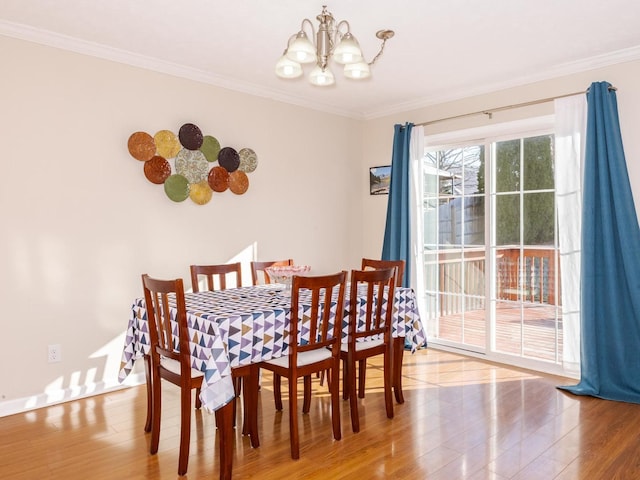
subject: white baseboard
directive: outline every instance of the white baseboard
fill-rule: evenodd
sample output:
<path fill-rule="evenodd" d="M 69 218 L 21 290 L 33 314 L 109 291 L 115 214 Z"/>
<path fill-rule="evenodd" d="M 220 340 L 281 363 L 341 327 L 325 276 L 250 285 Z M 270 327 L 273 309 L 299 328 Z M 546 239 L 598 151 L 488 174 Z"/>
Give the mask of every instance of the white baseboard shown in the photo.
<path fill-rule="evenodd" d="M 2 417 L 46 407 L 84 398 L 90 397 L 139 385 L 146 382 L 144 373 L 131 374 L 122 384 L 117 382 L 113 384 L 105 382 L 101 382 L 72 388 L 72 387 L 40 394 L 28 397 L 19 398 L 0 402 L 0 417 Z"/>

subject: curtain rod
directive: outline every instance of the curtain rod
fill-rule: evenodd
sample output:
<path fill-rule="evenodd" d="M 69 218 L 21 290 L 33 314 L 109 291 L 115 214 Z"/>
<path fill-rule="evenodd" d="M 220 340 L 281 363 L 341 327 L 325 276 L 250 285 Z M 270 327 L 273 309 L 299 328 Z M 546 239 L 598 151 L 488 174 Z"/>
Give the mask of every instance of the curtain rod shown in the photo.
<path fill-rule="evenodd" d="M 553 101 L 557 99 L 573 96 L 575 95 L 589 93 L 589 88 L 585 91 L 577 92 L 551 97 L 515 104 L 489 109 L 457 115 L 443 118 L 415 124 L 417 126 L 425 126 L 450 120 L 483 114 L 488 116 L 491 120 L 493 112 L 497 112 L 511 109 L 520 108 Z M 617 87 L 610 86 L 608 91 L 616 91 Z"/>

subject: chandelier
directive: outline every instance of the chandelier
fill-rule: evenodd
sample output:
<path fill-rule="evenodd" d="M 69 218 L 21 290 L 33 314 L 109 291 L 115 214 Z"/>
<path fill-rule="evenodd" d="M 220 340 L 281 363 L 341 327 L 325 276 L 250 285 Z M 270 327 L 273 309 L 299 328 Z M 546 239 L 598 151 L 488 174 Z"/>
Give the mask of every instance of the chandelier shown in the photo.
<path fill-rule="evenodd" d="M 302 64 L 312 63 L 316 64 L 309 74 L 309 80 L 313 85 L 322 86 L 328 86 L 335 83 L 335 78 L 329 67 L 329 59 L 332 58 L 334 62 L 344 65 L 344 74 L 347 78 L 356 79 L 365 79 L 371 76 L 370 66 L 374 64 L 383 52 L 386 41 L 394 36 L 394 30 L 379 30 L 375 36 L 382 41 L 380 49 L 371 62 L 366 62 L 357 40 L 350 31 L 350 24 L 344 20 L 337 22 L 324 5 L 322 11 L 316 18 L 319 23 L 317 34 L 312 22 L 306 18 L 302 21 L 300 32 L 290 37 L 286 48 L 281 58 L 277 61 L 275 69 L 276 75 L 282 78 L 289 79 L 300 77 L 303 73 Z M 310 27 L 315 44 L 310 41 L 305 30 L 305 24 Z"/>

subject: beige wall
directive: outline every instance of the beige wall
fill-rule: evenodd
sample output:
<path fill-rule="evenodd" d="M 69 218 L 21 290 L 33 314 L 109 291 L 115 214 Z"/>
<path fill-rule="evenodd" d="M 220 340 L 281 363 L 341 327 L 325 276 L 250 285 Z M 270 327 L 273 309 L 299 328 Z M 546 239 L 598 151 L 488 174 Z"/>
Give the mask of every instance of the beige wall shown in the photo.
<path fill-rule="evenodd" d="M 394 123 L 423 121 L 583 90 L 593 81 L 606 80 L 617 86 L 621 120 L 632 185 L 637 192 L 640 188 L 640 139 L 633 133 L 640 120 L 640 63 L 629 63 L 514 89 L 366 121 L 358 121 L 246 95 L 166 75 L 0 36 L 0 136 L 3 148 L 1 200 L 0 277 L 3 310 L 1 319 L 3 347 L 0 359 L 0 416 L 115 387 L 130 301 L 141 294 L 139 275 L 144 272 L 163 277 L 187 277 L 189 263 L 219 263 L 238 258 L 246 263 L 254 255 L 261 259 L 292 257 L 319 273 L 354 268 L 362 256 L 380 256 L 388 197 L 368 195 L 368 167 L 389 164 Z M 161 187 L 146 182 L 140 164 L 127 153 L 126 140 L 135 131 L 177 130 L 185 122 L 194 122 L 226 146 L 254 148 L 259 158 L 259 168 L 249 175 L 251 185 L 246 195 L 220 194 L 203 207 L 189 201 L 177 205 L 166 198 Z M 433 132 L 481 125 L 489 121 L 482 116 L 434 125 Z M 493 123 L 532 114 L 532 108 L 494 114 Z M 62 363 L 47 363 L 47 345 L 61 344 Z M 535 113 L 551 113 L 549 105 L 534 108 Z"/>
<path fill-rule="evenodd" d="M 125 330 L 132 300 L 141 295 L 140 274 L 144 272 L 161 277 L 187 277 L 190 263 L 224 263 L 236 257 L 248 262 L 255 248 L 258 259 L 294 258 L 297 263 L 309 264 L 317 274 L 352 268 L 358 263 L 361 201 L 356 188 L 361 171 L 361 122 L 259 98 L 137 68 L 0 36 L 0 133 L 2 152 L 0 263 L 1 323 L 0 415 L 107 388 L 116 383 Z M 246 195 L 216 194 L 208 205 L 199 206 L 192 202 L 174 203 L 165 196 L 162 186 L 153 185 L 143 177 L 142 164 L 127 153 L 127 137 L 135 131 L 177 130 L 185 122 L 193 122 L 226 146 L 254 148 L 260 161 L 257 170 L 249 175 L 251 185 Z M 47 363 L 48 344 L 61 344 L 62 363 Z"/>

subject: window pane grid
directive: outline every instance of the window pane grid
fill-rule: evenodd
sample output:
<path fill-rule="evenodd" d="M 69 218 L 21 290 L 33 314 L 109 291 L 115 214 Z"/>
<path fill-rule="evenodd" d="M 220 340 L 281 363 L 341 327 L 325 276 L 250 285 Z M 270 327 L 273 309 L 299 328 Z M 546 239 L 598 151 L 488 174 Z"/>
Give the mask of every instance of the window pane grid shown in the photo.
<path fill-rule="evenodd" d="M 428 331 L 446 341 L 518 356 L 556 362 L 561 358 L 561 322 L 557 265 L 557 244 L 553 156 L 554 135 L 539 135 L 487 144 L 490 155 L 485 159 L 485 145 L 443 149 L 428 153 L 425 158 L 424 222 L 425 272 L 426 295 L 431 322 Z M 541 326 L 552 332 L 550 346 L 539 346 Z M 491 292 L 491 301 L 485 301 L 487 292 Z"/>

